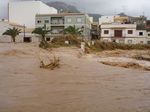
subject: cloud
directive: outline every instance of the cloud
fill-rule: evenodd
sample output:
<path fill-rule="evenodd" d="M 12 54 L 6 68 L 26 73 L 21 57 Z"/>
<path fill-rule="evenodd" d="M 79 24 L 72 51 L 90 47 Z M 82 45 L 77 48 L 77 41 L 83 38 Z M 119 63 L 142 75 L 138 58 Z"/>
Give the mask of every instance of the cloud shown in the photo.
<path fill-rule="evenodd" d="M 142 15 L 143 13 L 150 18 L 150 10 L 149 3 L 150 5 L 150 0 L 60 0 L 70 4 L 74 5 L 82 11 L 84 12 L 97 13 L 103 14 L 106 15 L 111 15 L 116 14 L 122 12 L 124 12 L 130 15 L 137 16 Z M 53 0 L 43 0 L 46 1 L 55 1 Z"/>
<path fill-rule="evenodd" d="M 83 12 L 92 13 L 97 13 L 105 15 L 112 15 L 122 12 L 124 12 L 130 15 L 137 16 L 144 14 L 150 18 L 150 10 L 149 3 L 150 5 L 150 0 L 56 0 L 58 1 L 62 1 L 67 3 L 70 4 L 74 5 Z M 8 0 L 0 0 L 0 9 L 1 7 L 0 11 L 5 7 L 1 5 L 5 4 L 2 2 L 10 1 Z M 46 2 L 53 1 L 57 1 L 55 0 L 40 0 Z M 1 12 L 0 15 L 4 15 L 5 12 L 6 14 L 6 11 L 3 11 L 3 14 Z M 10 0 L 11 1 L 13 0 Z"/>

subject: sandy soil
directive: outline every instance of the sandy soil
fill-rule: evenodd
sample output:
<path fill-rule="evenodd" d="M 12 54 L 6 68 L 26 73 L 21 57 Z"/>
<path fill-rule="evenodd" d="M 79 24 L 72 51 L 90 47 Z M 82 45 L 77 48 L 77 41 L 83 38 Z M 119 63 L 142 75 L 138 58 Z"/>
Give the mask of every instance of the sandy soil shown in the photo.
<path fill-rule="evenodd" d="M 2 44 L 1 42 L 0 47 L 0 112 L 150 112 L 150 72 L 142 70 L 128 69 L 119 67 L 115 67 L 104 65 L 94 60 L 96 58 L 92 57 L 84 58 L 85 57 L 77 58 L 80 50 L 76 48 L 62 48 L 56 49 L 50 52 L 38 48 L 38 45 L 34 44 Z M 60 58 L 61 62 L 61 68 L 53 70 L 53 71 L 45 69 L 39 69 L 40 63 L 39 59 L 44 59 L 48 56 L 52 56 L 54 54 Z"/>

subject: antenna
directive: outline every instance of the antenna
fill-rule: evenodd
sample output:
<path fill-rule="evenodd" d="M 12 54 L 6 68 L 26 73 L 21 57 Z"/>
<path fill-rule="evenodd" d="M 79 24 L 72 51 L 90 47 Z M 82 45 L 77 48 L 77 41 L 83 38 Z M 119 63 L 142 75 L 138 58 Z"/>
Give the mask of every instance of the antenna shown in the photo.
<path fill-rule="evenodd" d="M 145 16 L 145 12 L 143 10 L 143 16 Z"/>

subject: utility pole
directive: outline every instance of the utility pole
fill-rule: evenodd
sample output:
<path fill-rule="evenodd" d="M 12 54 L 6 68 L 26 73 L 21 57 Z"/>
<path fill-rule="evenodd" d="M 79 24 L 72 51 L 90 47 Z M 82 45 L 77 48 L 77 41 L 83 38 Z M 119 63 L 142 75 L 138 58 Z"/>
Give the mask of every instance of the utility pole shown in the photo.
<path fill-rule="evenodd" d="M 24 39 L 26 35 L 25 34 L 25 23 L 23 27 L 24 29 Z"/>

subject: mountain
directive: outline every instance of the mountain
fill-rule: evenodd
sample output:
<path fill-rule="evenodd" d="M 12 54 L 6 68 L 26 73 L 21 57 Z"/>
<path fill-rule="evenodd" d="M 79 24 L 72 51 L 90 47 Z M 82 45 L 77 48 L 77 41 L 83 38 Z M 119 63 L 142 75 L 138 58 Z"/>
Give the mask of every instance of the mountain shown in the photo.
<path fill-rule="evenodd" d="M 88 14 L 90 17 L 93 17 L 93 21 L 96 22 L 98 22 L 100 17 L 103 15 L 97 14 L 90 14 L 92 13 Z"/>
<path fill-rule="evenodd" d="M 126 17 L 129 16 L 124 13 L 122 12 L 118 14 L 118 15 L 122 17 Z"/>
<path fill-rule="evenodd" d="M 75 6 L 67 4 L 68 3 L 57 1 L 53 2 L 47 2 L 46 4 L 57 9 L 59 12 L 73 13 L 79 13 L 80 12 Z M 101 15 L 99 14 L 91 14 L 90 12 L 89 16 L 93 17 L 93 20 L 97 22 L 100 16 L 101 18 Z"/>
<path fill-rule="evenodd" d="M 80 12 L 75 6 L 67 4 L 63 2 L 55 1 L 57 2 L 47 2 L 47 6 L 48 5 L 55 8 L 60 12 L 65 12 L 72 13 L 76 13 Z"/>

